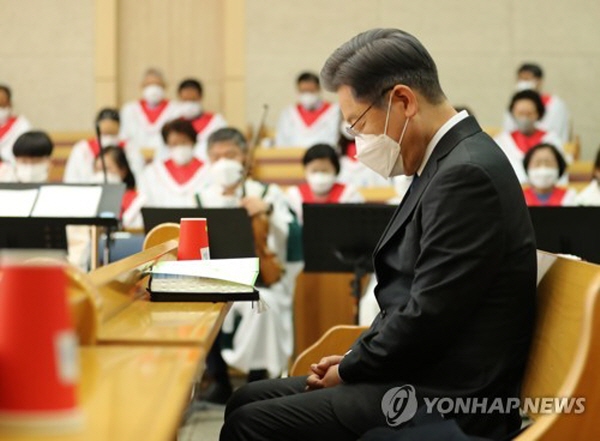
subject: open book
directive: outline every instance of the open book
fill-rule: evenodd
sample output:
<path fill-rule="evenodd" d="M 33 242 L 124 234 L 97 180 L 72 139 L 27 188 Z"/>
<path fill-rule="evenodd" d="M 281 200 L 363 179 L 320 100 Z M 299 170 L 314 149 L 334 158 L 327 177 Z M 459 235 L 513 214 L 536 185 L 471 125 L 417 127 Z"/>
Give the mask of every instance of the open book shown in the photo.
<path fill-rule="evenodd" d="M 170 301 L 223 302 L 243 300 L 250 301 L 259 300 L 258 292 L 254 287 L 259 271 L 259 263 L 258 258 L 195 260 L 160 262 L 152 267 L 148 289 L 151 301 Z"/>

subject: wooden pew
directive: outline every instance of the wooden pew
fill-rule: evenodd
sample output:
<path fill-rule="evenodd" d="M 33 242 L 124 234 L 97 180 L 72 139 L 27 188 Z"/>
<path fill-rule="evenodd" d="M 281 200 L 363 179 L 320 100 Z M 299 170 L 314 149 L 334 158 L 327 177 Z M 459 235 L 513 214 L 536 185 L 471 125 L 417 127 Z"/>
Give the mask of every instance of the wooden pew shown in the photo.
<path fill-rule="evenodd" d="M 600 428 L 597 423 L 600 416 L 600 382 L 596 381 L 600 369 L 600 266 L 573 260 L 538 251 L 539 268 L 543 271 L 539 275 L 537 320 L 530 357 L 523 384 L 521 398 L 552 397 L 585 397 L 585 411 L 580 414 L 568 413 L 546 414 L 527 414 L 533 422 L 516 440 L 521 441 L 539 440 L 550 441 L 561 441 L 567 439 L 572 441 L 600 439 Z M 311 363 L 317 362 L 324 356 L 344 353 L 364 328 L 338 326 L 327 332 L 322 339 L 299 356 L 290 371 L 290 375 L 305 375 Z"/>
<path fill-rule="evenodd" d="M 304 181 L 304 171 L 302 163 L 302 158 L 307 148 L 296 147 L 290 148 L 272 147 L 274 148 L 256 148 L 254 156 L 254 162 L 251 174 L 253 178 L 264 183 L 272 183 L 284 186 L 297 185 Z"/>
<path fill-rule="evenodd" d="M 94 133 L 90 131 L 71 131 L 69 132 L 53 132 L 49 134 L 54 146 L 53 152 L 51 158 L 51 164 L 49 178 L 49 182 L 62 182 L 66 162 L 74 144 L 83 139 L 88 139 L 94 135 Z"/>

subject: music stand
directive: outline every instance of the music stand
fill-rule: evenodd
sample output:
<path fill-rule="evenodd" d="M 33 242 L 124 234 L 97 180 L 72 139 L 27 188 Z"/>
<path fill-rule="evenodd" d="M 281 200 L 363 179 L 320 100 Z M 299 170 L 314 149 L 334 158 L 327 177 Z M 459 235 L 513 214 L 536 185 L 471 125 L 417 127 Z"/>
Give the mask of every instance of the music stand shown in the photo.
<path fill-rule="evenodd" d="M 146 207 L 141 209 L 146 233 L 156 226 L 166 222 L 179 223 L 182 218 L 207 218 L 210 257 L 216 259 L 256 257 L 251 220 L 244 208 L 156 208 Z"/>
<path fill-rule="evenodd" d="M 303 204 L 303 243 L 305 264 L 304 271 L 309 272 L 350 272 L 354 274 L 352 284 L 352 295 L 356 301 L 356 319 L 358 322 L 358 306 L 362 291 L 361 280 L 364 275 L 373 271 L 372 255 L 376 245 L 397 207 L 393 205 L 377 204 Z"/>

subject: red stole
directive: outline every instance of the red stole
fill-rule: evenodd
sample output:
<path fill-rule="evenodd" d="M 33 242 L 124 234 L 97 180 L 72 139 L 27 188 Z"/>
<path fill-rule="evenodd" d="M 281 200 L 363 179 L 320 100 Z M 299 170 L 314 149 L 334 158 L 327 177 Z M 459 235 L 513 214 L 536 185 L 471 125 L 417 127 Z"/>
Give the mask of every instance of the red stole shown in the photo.
<path fill-rule="evenodd" d="M 548 94 L 544 94 L 540 96 L 543 104 L 546 109 L 552 98 L 552 96 Z"/>
<path fill-rule="evenodd" d="M 152 124 L 154 124 L 160 116 L 169 103 L 169 100 L 162 100 L 159 104 L 154 107 L 150 107 L 145 100 L 140 100 L 140 104 L 145 115 L 148 121 Z"/>
<path fill-rule="evenodd" d="M 0 139 L 2 139 L 6 133 L 10 130 L 18 118 L 14 116 L 10 117 L 9 118 L 4 125 L 0 126 Z"/>
<path fill-rule="evenodd" d="M 555 187 L 547 200 L 543 201 L 539 199 L 538 195 L 536 194 L 532 187 L 527 187 L 524 191 L 525 200 L 527 206 L 561 206 L 565 195 L 568 189 L 559 187 Z"/>
<path fill-rule="evenodd" d="M 87 142 L 90 149 L 94 157 L 98 157 L 100 149 L 99 148 L 98 142 L 96 138 L 89 138 Z M 125 142 L 124 141 L 120 141 L 118 145 L 122 150 L 125 146 Z"/>
<path fill-rule="evenodd" d="M 202 133 L 211 121 L 214 115 L 212 113 L 204 112 L 197 118 L 191 121 L 192 124 L 197 134 L 198 134 Z"/>
<path fill-rule="evenodd" d="M 320 108 L 312 110 L 308 110 L 299 104 L 296 106 L 297 110 L 306 126 L 309 127 L 315 123 L 320 117 L 324 113 L 330 108 L 331 104 L 327 102 L 323 102 Z"/>
<path fill-rule="evenodd" d="M 298 188 L 302 197 L 302 201 L 305 203 L 339 203 L 342 194 L 345 188 L 345 185 L 340 183 L 334 183 L 334 184 L 329 193 L 325 196 L 315 196 L 309 186 L 307 182 L 298 186 Z"/>
<path fill-rule="evenodd" d="M 131 205 L 138 195 L 137 191 L 133 189 L 127 189 L 123 196 L 122 200 L 121 209 L 121 216 L 124 214 Z"/>
<path fill-rule="evenodd" d="M 169 173 L 172 177 L 179 185 L 183 185 L 189 181 L 203 165 L 204 163 L 197 158 L 193 158 L 189 163 L 182 166 L 176 165 L 171 158 L 163 163 Z"/>
<path fill-rule="evenodd" d="M 511 136 L 518 148 L 525 154 L 534 146 L 541 143 L 543 138 L 547 132 L 538 129 L 531 135 L 526 135 L 518 131 L 511 132 Z"/>
<path fill-rule="evenodd" d="M 356 142 L 352 141 L 348 143 L 346 152 L 346 156 L 352 160 L 353 161 L 357 161 L 356 155 L 357 153 L 356 146 Z"/>

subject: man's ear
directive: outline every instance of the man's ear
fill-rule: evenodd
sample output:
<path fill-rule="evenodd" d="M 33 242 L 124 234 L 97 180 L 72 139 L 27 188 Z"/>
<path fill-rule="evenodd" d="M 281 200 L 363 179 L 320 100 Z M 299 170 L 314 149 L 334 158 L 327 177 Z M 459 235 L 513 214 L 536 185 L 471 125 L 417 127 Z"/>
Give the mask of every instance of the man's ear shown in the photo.
<path fill-rule="evenodd" d="M 397 84 L 392 90 L 392 103 L 397 102 L 401 102 L 404 109 L 403 113 L 406 118 L 411 118 L 418 112 L 419 105 L 416 94 L 410 87 L 401 84 Z"/>

